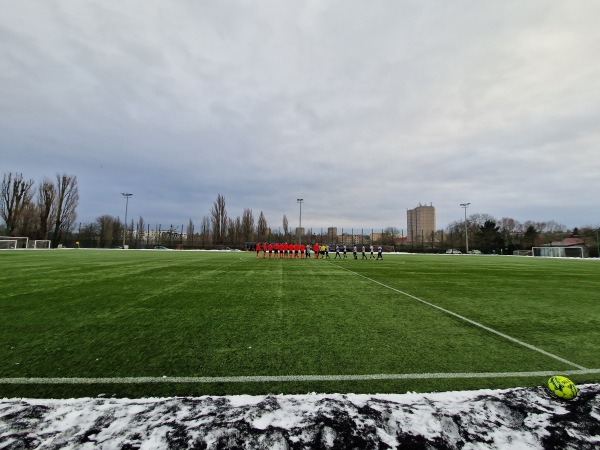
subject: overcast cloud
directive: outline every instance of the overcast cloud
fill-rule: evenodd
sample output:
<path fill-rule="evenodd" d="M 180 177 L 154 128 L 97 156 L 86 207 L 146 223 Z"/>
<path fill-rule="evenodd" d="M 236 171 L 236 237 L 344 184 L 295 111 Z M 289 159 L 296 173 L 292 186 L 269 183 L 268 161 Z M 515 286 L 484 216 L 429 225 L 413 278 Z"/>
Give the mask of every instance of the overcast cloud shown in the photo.
<path fill-rule="evenodd" d="M 286 213 L 291 227 L 298 226 L 298 198 L 303 198 L 302 222 L 305 227 L 374 228 L 393 226 L 406 231 L 406 210 L 422 203 L 436 206 L 438 229 L 464 216 L 459 203 L 471 202 L 468 212 L 520 220 L 553 221 L 572 227 L 599 224 L 600 144 L 600 1 L 326 1 L 157 1 L 153 0 L 87 1 L 0 1 L 0 141 L 2 172 L 18 172 L 37 182 L 64 172 L 78 176 L 80 194 L 78 221 L 90 222 L 102 215 L 124 216 L 125 202 L 121 192 L 134 193 L 129 202 L 129 218 L 144 217 L 145 223 L 180 226 L 191 218 L 197 225 L 209 211 L 218 194 L 224 194 L 229 215 L 234 217 L 251 207 L 256 219 L 262 209 L 270 227 L 277 229 Z"/>

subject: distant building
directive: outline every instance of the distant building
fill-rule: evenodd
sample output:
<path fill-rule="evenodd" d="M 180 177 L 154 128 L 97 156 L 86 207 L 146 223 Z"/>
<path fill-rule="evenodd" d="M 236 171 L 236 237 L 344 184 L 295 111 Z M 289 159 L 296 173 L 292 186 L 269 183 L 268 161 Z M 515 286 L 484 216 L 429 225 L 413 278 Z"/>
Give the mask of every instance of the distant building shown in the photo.
<path fill-rule="evenodd" d="M 435 209 L 431 204 L 428 206 L 419 204 L 416 208 L 407 210 L 407 240 L 408 244 L 415 245 L 424 242 L 431 242 L 436 229 L 435 213 Z"/>
<path fill-rule="evenodd" d="M 329 227 L 327 232 L 328 234 L 328 242 L 333 243 L 337 241 L 338 234 L 337 229 L 337 227 Z"/>

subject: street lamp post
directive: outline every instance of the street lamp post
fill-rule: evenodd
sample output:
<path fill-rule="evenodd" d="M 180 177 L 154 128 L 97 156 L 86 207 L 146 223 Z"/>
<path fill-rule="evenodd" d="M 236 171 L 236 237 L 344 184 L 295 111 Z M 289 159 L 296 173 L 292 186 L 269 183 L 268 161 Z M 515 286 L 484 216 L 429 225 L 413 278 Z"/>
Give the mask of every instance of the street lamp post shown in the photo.
<path fill-rule="evenodd" d="M 460 206 L 464 208 L 465 212 L 465 233 L 466 249 L 466 253 L 468 253 L 468 233 L 467 220 L 466 211 L 470 203 L 461 203 Z"/>
<path fill-rule="evenodd" d="M 301 220 L 301 216 L 302 204 L 304 200 L 302 198 L 298 198 L 300 199 L 297 199 L 297 204 L 298 202 L 300 207 L 299 226 L 299 244 L 301 244 L 302 231 Z"/>
<path fill-rule="evenodd" d="M 125 222 L 123 238 L 123 248 L 125 249 L 126 238 L 127 226 L 127 219 L 128 203 L 128 199 L 134 194 L 128 193 L 122 193 L 122 197 L 123 195 L 126 199 L 126 205 L 125 218 Z"/>

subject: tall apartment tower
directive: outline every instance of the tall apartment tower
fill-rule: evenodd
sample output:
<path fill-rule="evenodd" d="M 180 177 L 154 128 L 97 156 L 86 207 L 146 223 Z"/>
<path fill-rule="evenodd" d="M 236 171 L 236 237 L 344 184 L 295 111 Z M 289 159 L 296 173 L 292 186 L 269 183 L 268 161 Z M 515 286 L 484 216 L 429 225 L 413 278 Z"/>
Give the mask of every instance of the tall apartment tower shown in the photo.
<path fill-rule="evenodd" d="M 328 239 L 330 243 L 333 243 L 337 241 L 338 232 L 337 231 L 337 227 L 329 227 L 328 230 Z"/>
<path fill-rule="evenodd" d="M 407 210 L 407 243 L 415 245 L 424 242 L 432 242 L 432 236 L 436 229 L 435 216 L 435 209 L 432 205 L 428 206 L 419 204 L 419 206 L 413 209 Z"/>

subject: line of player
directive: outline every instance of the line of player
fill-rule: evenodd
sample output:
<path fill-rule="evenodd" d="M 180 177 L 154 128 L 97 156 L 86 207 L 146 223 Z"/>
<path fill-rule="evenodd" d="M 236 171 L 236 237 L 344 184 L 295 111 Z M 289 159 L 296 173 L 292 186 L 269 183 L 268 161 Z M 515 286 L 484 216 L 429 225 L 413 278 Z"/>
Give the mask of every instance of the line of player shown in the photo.
<path fill-rule="evenodd" d="M 309 245 L 294 243 L 270 243 L 264 242 L 262 245 L 260 242 L 255 245 L 256 255 L 258 259 L 260 252 L 263 252 L 263 258 L 267 258 L 267 253 L 269 259 L 273 258 L 286 259 L 309 259 L 311 254 L 311 249 Z M 320 255 L 322 259 L 330 259 L 330 245 L 320 245 L 316 243 L 312 247 L 314 258 L 318 259 Z M 362 259 L 370 259 L 383 260 L 382 247 L 378 245 L 377 254 L 375 258 L 373 244 L 369 248 L 371 257 L 367 258 L 365 245 L 362 245 Z M 346 245 L 335 245 L 335 258 L 348 259 L 348 249 Z M 358 259 L 358 251 L 355 244 L 352 249 L 353 259 Z"/>

